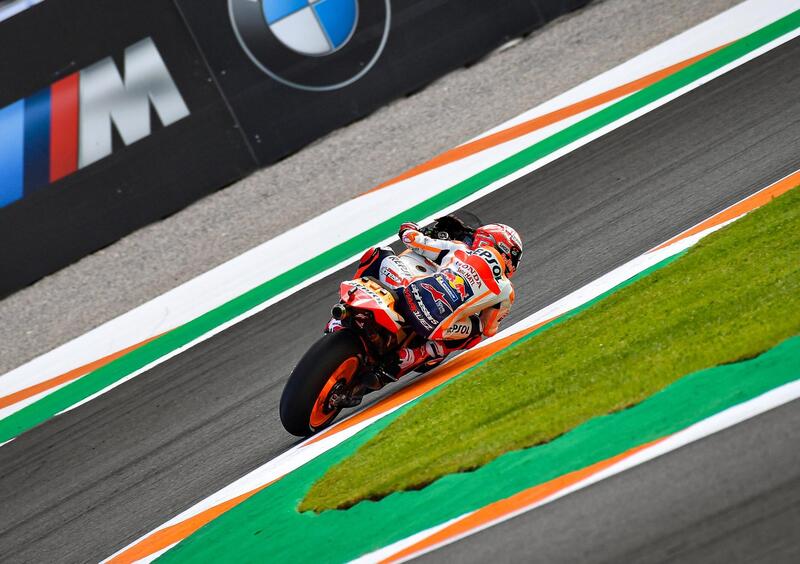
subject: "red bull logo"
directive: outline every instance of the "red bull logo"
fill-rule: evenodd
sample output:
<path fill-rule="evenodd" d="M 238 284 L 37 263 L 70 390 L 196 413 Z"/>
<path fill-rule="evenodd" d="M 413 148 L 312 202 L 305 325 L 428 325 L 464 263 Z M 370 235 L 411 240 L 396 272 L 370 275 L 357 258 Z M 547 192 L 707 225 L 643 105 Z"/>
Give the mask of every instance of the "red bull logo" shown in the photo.
<path fill-rule="evenodd" d="M 448 270 L 444 270 L 443 272 L 445 276 L 448 280 L 450 287 L 457 291 L 459 295 L 463 300 L 467 299 L 468 295 L 466 288 L 466 283 L 463 277 L 452 272 Z"/>

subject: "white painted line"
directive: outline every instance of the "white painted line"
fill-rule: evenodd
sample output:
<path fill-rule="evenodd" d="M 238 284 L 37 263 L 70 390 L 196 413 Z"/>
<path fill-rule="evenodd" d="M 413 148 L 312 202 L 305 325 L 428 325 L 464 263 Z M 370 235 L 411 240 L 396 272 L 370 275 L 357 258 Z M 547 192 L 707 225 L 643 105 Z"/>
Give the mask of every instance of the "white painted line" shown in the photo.
<path fill-rule="evenodd" d="M 666 104 L 684 94 L 783 44 L 800 35 L 800 28 L 769 43 L 739 59 L 656 101 L 638 110 L 633 112 L 563 148 L 521 169 L 425 219 L 423 223 L 431 221 L 436 217 L 452 212 L 497 190 L 513 182 L 583 146 Z M 317 275 L 309 278 L 290 289 L 204 334 L 185 345 L 159 358 L 145 367 L 117 381 L 89 397 L 71 406 L 62 412 L 70 411 L 90 401 L 140 374 L 145 372 L 238 323 L 264 310 L 273 304 L 312 284 L 330 274 L 337 271 L 358 258 L 360 252 Z M 381 241 L 381 245 L 390 243 L 394 237 Z M 16 410 L 16 406 L 10 406 L 5 410 Z"/>
<path fill-rule="evenodd" d="M 437 533 L 443 529 L 471 515 L 475 512 L 470 512 L 455 518 L 447 521 L 441 524 L 419 532 L 406 538 L 396 542 L 386 547 L 367 554 L 351 561 L 353 564 L 364 564 L 374 562 L 378 562 L 395 554 Z"/>
<path fill-rule="evenodd" d="M 340 432 L 335 432 L 337 428 L 347 422 L 349 417 L 336 423 L 321 440 L 309 439 L 296 446 L 171 519 L 159 527 L 118 552 L 110 558 L 124 551 L 158 531 L 181 522 L 206 510 L 280 478 L 341 443 L 380 419 L 413 401 L 404 403 Z M 659 249 L 655 248 L 628 262 L 500 332 L 492 338 L 484 340 L 476 348 L 484 347 L 496 341 L 562 315 L 602 295 L 658 263 L 695 245 L 699 240 L 744 216 L 745 214 L 708 228 L 693 235 L 673 242 Z M 781 182 L 782 179 L 757 192 L 762 192 Z M 734 206 L 730 207 L 711 217 L 716 217 Z M 738 205 L 753 196 L 749 196 L 733 206 Z M 441 367 L 445 367 L 453 359 L 449 359 Z M 784 179 L 800 172 L 788 174 Z M 704 223 L 709 217 L 696 225 Z"/>
<path fill-rule="evenodd" d="M 752 399 L 727 409 L 670 436 L 657 444 L 642 450 L 599 472 L 542 500 L 491 521 L 397 561 L 405 562 L 472 535 L 542 506 L 637 466 L 745 421 L 800 398 L 800 380 L 795 380 Z M 362 564 L 379 562 L 438 532 L 448 524 L 443 524 L 414 535 L 414 542 L 409 542 L 411 537 L 365 555 L 353 561 Z M 463 519 L 474 513 L 474 511 L 447 522 L 453 523 Z"/>
<path fill-rule="evenodd" d="M 444 168 L 407 180 L 389 188 L 363 196 L 336 208 L 248 252 L 0 377 L 0 396 L 4 396 L 36 384 L 183 324 L 367 229 L 438 193 L 471 175 L 509 156 L 538 138 L 536 132 L 524 139 L 510 142 Z M 604 74 L 522 115 L 503 126 L 534 117 L 618 86 L 630 80 L 710 49 L 723 42 L 743 36 L 797 9 L 796 0 L 749 0 Z M 547 134 L 563 129 L 572 119 L 547 129 Z M 473 201 L 493 190 L 488 189 L 468 200 Z M 288 291 L 268 304 L 292 294 Z M 550 160 L 569 152 L 563 149 Z M 591 137 L 596 138 L 613 129 L 608 129 Z M 262 310 L 257 308 L 237 320 Z M 14 411 L 7 409 L 1 415 L 6 416 Z M 506 184 L 496 183 L 494 190 Z M 326 272 L 334 271 L 344 263 Z"/>
<path fill-rule="evenodd" d="M 210 508 L 230 500 L 280 478 L 340 444 L 375 422 L 394 412 L 413 400 L 404 403 L 341 431 L 335 432 L 336 428 L 349 420 L 338 421 L 322 439 L 315 442 L 313 437 L 294 447 L 176 516 L 106 559 L 110 559 L 127 550 L 158 531 L 186 520 Z M 476 348 L 484 347 L 498 340 L 568 312 L 592 300 L 658 263 L 685 250 L 707 235 L 722 227 L 715 226 L 656 251 L 645 253 L 502 331 L 493 337 L 480 343 Z M 150 557 L 139 562 L 150 562 Z M 446 366 L 450 359 L 436 371 Z"/>
<path fill-rule="evenodd" d="M 124 548 L 102 562 L 105 562 L 158 531 L 186 520 L 204 511 L 262 486 L 280 478 L 331 449 L 346 440 L 384 416 L 401 407 L 400 406 L 377 417 L 366 420 L 350 428 L 312 443 L 309 439 L 294 447 L 239 479 L 171 519 L 125 548 Z M 151 559 L 143 559 L 138 562 L 149 562 Z"/>
<path fill-rule="evenodd" d="M 599 75 L 528 111 L 516 116 L 473 139 L 479 139 L 566 106 L 588 98 L 639 77 L 673 65 L 724 44 L 732 42 L 797 10 L 800 6 L 796 0 L 759 0 L 743 2 L 708 20 L 679 34 L 655 47 L 636 56 L 622 64 Z"/>

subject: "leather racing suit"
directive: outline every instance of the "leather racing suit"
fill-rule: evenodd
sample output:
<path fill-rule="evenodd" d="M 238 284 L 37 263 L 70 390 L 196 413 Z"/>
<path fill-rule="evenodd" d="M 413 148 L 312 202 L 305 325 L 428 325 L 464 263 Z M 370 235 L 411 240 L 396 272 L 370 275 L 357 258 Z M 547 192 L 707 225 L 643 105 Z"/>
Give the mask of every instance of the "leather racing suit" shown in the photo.
<path fill-rule="evenodd" d="M 478 343 L 483 335 L 492 336 L 497 333 L 499 324 L 508 314 L 514 299 L 514 287 L 505 274 L 505 264 L 502 256 L 494 247 L 485 246 L 474 249 L 459 241 L 433 239 L 414 229 L 406 229 L 401 238 L 408 249 L 439 265 L 435 272 L 414 276 L 400 259 L 389 249 L 373 249 L 364 255 L 357 276 L 378 274 L 380 281 L 397 288 L 402 297 L 399 304 L 402 315 L 414 328 L 417 333 L 428 340 L 424 346 L 398 351 L 398 377 L 425 363 L 434 364 L 455 350 L 470 348 Z"/>

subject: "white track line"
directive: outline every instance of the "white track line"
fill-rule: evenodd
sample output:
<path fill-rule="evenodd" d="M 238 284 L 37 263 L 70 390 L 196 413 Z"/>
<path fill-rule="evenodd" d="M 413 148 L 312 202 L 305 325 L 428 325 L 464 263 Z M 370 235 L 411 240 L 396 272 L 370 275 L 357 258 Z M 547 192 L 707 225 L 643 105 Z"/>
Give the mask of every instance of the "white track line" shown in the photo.
<path fill-rule="evenodd" d="M 294 447 L 174 517 L 149 533 L 112 555 L 107 560 L 125 551 L 157 532 L 186 520 L 204 511 L 280 478 L 340 444 L 363 429 L 407 404 L 406 402 L 340 432 L 334 432 L 315 442 L 310 439 Z M 660 262 L 691 247 L 704 237 L 735 220 L 730 220 L 675 242 L 663 248 L 650 250 L 502 331 L 495 336 L 480 343 L 477 347 L 483 347 L 500 339 L 527 329 L 547 320 L 560 316 L 585 304 Z M 138 562 L 149 562 L 156 558 L 155 554 Z M 332 431 L 348 420 L 344 419 L 333 426 Z M 767 190 L 779 181 L 757 192 Z"/>
<path fill-rule="evenodd" d="M 367 229 L 415 204 L 425 200 L 540 139 L 539 135 L 550 135 L 575 121 L 571 118 L 554 126 L 455 163 L 348 202 L 240 256 L 0 377 L 0 397 L 41 382 L 183 324 Z M 632 78 L 645 75 L 749 33 L 797 9 L 796 0 L 749 0 L 741 4 L 516 118 L 502 127 L 540 115 L 623 84 Z M 184 347 L 181 351 L 260 311 L 350 262 L 346 261 L 297 286 Z M 520 173 L 493 185 L 451 209 L 484 196 L 524 174 Z M 574 144 L 534 166 L 527 168 L 525 174 L 583 145 Z M 637 114 L 587 138 L 588 142 L 643 114 Z M 0 418 L 7 417 L 23 403 L 0 410 Z"/>
<path fill-rule="evenodd" d="M 423 220 L 423 224 L 441 215 L 448 214 L 484 197 L 587 144 L 666 104 L 684 94 L 691 91 L 800 35 L 800 28 L 781 37 L 733 62 L 703 77 L 683 88 L 623 117 L 609 125 L 583 137 L 579 140 L 521 169 Z M 359 253 L 314 276 L 309 278 L 286 291 L 204 334 L 185 345 L 161 357 L 144 367 L 117 381 L 89 397 L 65 409 L 62 413 L 72 410 L 96 398 L 112 389 L 224 331 L 234 325 L 266 309 L 275 303 L 289 296 L 339 270 L 356 260 Z M 9 414 L 2 411 L 15 410 L 15 406 L 10 406 L 0 412 L 0 418 Z M 383 245 L 390 243 L 396 237 L 391 237 L 378 244 Z"/>
<path fill-rule="evenodd" d="M 688 427 L 670 436 L 659 443 L 635 453 L 615 464 L 542 500 L 474 528 L 469 531 L 398 560 L 398 562 L 405 562 L 472 535 L 542 506 L 618 474 L 745 421 L 800 398 L 800 380 L 795 380 L 752 399 L 727 409 Z M 438 532 L 446 526 L 472 515 L 473 511 L 440 525 L 419 533 L 361 557 L 352 562 L 360 564 L 380 562 Z"/>

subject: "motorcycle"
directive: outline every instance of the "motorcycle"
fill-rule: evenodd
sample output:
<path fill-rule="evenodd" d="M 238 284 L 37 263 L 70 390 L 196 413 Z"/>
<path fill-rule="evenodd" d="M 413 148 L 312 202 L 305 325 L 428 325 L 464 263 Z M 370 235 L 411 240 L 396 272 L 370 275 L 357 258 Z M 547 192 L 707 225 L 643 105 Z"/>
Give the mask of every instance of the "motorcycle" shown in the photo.
<path fill-rule="evenodd" d="M 280 418 L 285 429 L 291 434 L 303 437 L 312 435 L 331 425 L 343 409 L 359 405 L 364 395 L 377 391 L 396 380 L 387 369 L 387 362 L 393 352 L 403 347 L 417 347 L 425 342 L 404 320 L 398 308 L 401 298 L 396 289 L 372 277 L 363 277 L 343 282 L 340 287 L 340 301 L 333 306 L 330 316 L 341 323 L 339 330 L 326 333 L 304 354 L 292 372 L 283 390 L 280 402 Z M 475 229 L 482 224 L 474 214 L 462 211 L 437 219 L 431 224 L 420 229 L 427 236 L 441 239 L 471 242 Z M 438 270 L 438 265 L 413 252 L 406 252 L 399 255 L 410 271 L 420 275 L 431 274 Z M 440 363 L 440 359 L 424 363 L 415 371 L 426 372 Z"/>

